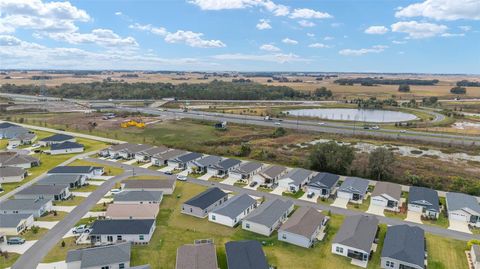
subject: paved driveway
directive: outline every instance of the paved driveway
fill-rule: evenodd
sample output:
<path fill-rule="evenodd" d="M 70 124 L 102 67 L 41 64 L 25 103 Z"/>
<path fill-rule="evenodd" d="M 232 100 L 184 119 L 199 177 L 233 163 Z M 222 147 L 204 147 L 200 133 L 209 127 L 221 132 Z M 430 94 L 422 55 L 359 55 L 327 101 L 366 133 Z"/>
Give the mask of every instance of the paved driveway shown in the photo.
<path fill-rule="evenodd" d="M 278 186 L 277 187 L 270 192 L 270 193 L 279 195 L 283 195 L 281 194 L 286 191 L 286 188 Z"/>
<path fill-rule="evenodd" d="M 131 165 L 137 163 L 137 160 L 135 159 L 131 159 L 133 160 L 130 160 L 123 162 L 124 164 Z"/>
<path fill-rule="evenodd" d="M 91 180 L 90 179 L 89 184 L 99 186 L 103 184 L 105 182 L 103 181 L 97 181 Z"/>
<path fill-rule="evenodd" d="M 239 180 L 236 178 L 231 177 L 227 177 L 224 181 L 220 182 L 223 184 L 230 185 L 235 185 L 233 184 Z"/>
<path fill-rule="evenodd" d="M 101 217 L 105 216 L 106 211 L 90 211 L 86 213 L 82 218 L 87 218 L 92 217 L 94 218 Z"/>
<path fill-rule="evenodd" d="M 208 180 L 211 176 L 212 178 L 212 175 L 207 173 L 199 177 L 198 178 L 198 179 L 203 180 Z"/>
<path fill-rule="evenodd" d="M 0 245 L 0 249 L 2 249 L 2 251 L 12 252 L 14 253 L 23 254 L 38 241 L 36 240 L 30 240 L 32 241 L 27 241 L 23 244 L 19 245 L 9 245 L 5 242 L 1 244 Z"/>
<path fill-rule="evenodd" d="M 53 210 L 65 212 L 69 212 L 68 213 L 72 211 L 75 207 L 76 206 L 53 206 L 52 209 Z"/>
<path fill-rule="evenodd" d="M 347 205 L 349 201 L 349 199 L 338 197 L 337 197 L 333 203 L 330 205 L 333 206 L 341 208 L 345 208 L 346 210 L 347 206 Z"/>
<path fill-rule="evenodd" d="M 41 263 L 35 268 L 38 269 L 67 269 L 67 265 L 65 261 L 59 261 L 61 262 L 47 263 Z"/>
<path fill-rule="evenodd" d="M 311 198 L 306 197 L 308 196 L 308 193 L 303 193 L 305 194 L 298 199 L 302 200 L 316 203 L 318 198 L 319 198 L 319 195 L 315 194 L 313 194 L 315 195 Z"/>
<path fill-rule="evenodd" d="M 80 197 L 87 197 L 92 193 L 90 192 L 71 192 L 72 195 Z"/>
<path fill-rule="evenodd" d="M 176 175 L 187 176 L 188 176 L 189 172 L 188 170 L 184 170 L 179 173 Z"/>
<path fill-rule="evenodd" d="M 385 216 L 384 213 L 385 208 L 382 206 L 371 204 L 366 212 L 367 213 L 368 213 L 381 216 Z"/>
<path fill-rule="evenodd" d="M 176 168 L 169 166 L 165 166 L 167 167 L 164 167 L 160 169 L 156 170 L 158 171 L 163 172 L 171 172 Z"/>
<path fill-rule="evenodd" d="M 421 217 L 422 214 L 420 212 L 416 212 L 412 211 L 408 210 L 410 211 L 407 211 L 407 216 L 405 220 L 406 221 L 412 222 L 420 224 L 422 224 Z"/>
<path fill-rule="evenodd" d="M 60 221 L 34 221 L 33 225 L 36 226 L 40 227 L 41 228 L 51 229 Z"/>
<path fill-rule="evenodd" d="M 114 176 L 95 176 L 91 179 L 98 180 L 107 180 L 113 177 Z"/>
<path fill-rule="evenodd" d="M 467 223 L 462 221 L 454 220 L 449 220 L 449 225 L 448 229 L 456 231 L 458 231 L 466 233 L 472 234 L 472 233 L 469 228 Z"/>
<path fill-rule="evenodd" d="M 153 165 L 150 161 L 149 163 L 144 164 L 139 167 L 145 168 L 148 168 Z"/>

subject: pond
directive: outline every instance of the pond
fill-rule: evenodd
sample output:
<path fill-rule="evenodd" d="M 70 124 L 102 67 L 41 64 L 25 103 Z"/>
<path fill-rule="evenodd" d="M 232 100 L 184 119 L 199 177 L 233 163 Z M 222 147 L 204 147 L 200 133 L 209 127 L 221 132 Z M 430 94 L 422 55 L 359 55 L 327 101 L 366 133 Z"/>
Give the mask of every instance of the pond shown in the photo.
<path fill-rule="evenodd" d="M 386 110 L 374 109 L 359 109 L 337 108 L 319 108 L 317 109 L 299 109 L 284 111 L 290 115 L 297 116 L 315 117 L 328 120 L 360 121 L 362 122 L 389 123 L 407 121 L 419 119 L 415 115 L 408 113 L 403 112 Z"/>

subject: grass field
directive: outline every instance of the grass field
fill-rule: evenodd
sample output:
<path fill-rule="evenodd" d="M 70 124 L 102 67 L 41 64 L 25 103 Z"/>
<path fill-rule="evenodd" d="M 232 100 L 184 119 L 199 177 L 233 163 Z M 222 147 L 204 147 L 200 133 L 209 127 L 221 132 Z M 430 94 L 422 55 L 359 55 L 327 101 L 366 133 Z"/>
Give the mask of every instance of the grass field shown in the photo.
<path fill-rule="evenodd" d="M 85 199 L 85 197 L 78 196 L 74 196 L 72 199 L 68 199 L 63 201 L 58 201 L 54 203 L 57 206 L 76 206 L 81 204 Z"/>
<path fill-rule="evenodd" d="M 48 263 L 60 261 L 65 260 L 67 255 L 68 250 L 76 249 L 84 247 L 88 247 L 85 245 L 76 245 L 75 242 L 76 238 L 74 237 L 69 237 L 63 239 L 56 244 L 50 251 L 43 260 L 42 262 L 44 263 Z M 62 247 L 62 242 L 65 242 L 65 247 Z"/>
<path fill-rule="evenodd" d="M 8 253 L 7 256 L 9 257 L 5 257 L 5 255 L 0 255 L 0 268 L 6 268 L 11 267 L 20 256 L 20 254 L 14 253 Z"/>
<path fill-rule="evenodd" d="M 117 167 L 105 165 L 102 165 L 103 168 L 104 166 L 105 175 L 110 176 L 114 176 L 119 175 L 123 173 L 123 169 Z M 68 165 L 71 166 L 99 166 L 99 164 L 94 162 L 91 162 L 83 160 L 78 159 Z M 82 191 L 81 189 L 78 191 Z"/>
<path fill-rule="evenodd" d="M 69 213 L 61 211 L 57 211 L 56 215 L 52 212 L 37 219 L 39 221 L 59 221 L 63 219 L 63 218 L 69 214 Z"/>

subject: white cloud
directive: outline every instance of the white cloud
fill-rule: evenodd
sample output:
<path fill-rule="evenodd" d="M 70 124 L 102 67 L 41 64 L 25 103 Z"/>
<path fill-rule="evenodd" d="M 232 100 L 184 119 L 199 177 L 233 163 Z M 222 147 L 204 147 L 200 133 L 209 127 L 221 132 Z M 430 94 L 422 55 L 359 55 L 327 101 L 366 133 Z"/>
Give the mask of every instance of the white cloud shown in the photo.
<path fill-rule="evenodd" d="M 250 61 L 273 62 L 279 63 L 300 62 L 305 62 L 309 60 L 301 58 L 297 55 L 291 53 L 289 54 L 278 53 L 274 54 L 259 55 L 247 54 L 242 54 L 239 53 L 235 54 L 227 54 L 215 55 L 211 57 L 218 60 L 246 61 Z"/>
<path fill-rule="evenodd" d="M 273 52 L 277 52 L 281 51 L 281 49 L 271 44 L 264 44 L 260 46 L 260 49 L 266 51 Z"/>
<path fill-rule="evenodd" d="M 262 30 L 270 29 L 272 28 L 270 24 L 268 23 L 271 21 L 264 19 L 260 19 L 256 26 L 257 29 Z"/>
<path fill-rule="evenodd" d="M 303 27 L 314 27 L 316 24 L 310 21 L 305 20 L 302 20 L 298 21 L 299 25 Z"/>
<path fill-rule="evenodd" d="M 72 33 L 49 33 L 48 36 L 58 41 L 65 41 L 72 44 L 96 44 L 107 47 L 116 47 L 120 46 L 122 47 L 129 46 L 136 47 L 139 45 L 133 37 L 127 37 L 123 38 L 109 29 L 95 29 L 90 33 L 80 33 L 76 32 Z"/>
<path fill-rule="evenodd" d="M 417 39 L 433 37 L 445 33 L 448 29 L 448 27 L 444 25 L 440 25 L 432 23 L 428 23 L 413 21 L 401 21 L 403 22 L 398 22 L 391 25 L 392 32 L 397 32 L 404 33 L 408 34 L 408 38 Z"/>
<path fill-rule="evenodd" d="M 463 33 L 444 33 L 440 35 L 443 37 L 462 37 L 466 35 Z"/>
<path fill-rule="evenodd" d="M 299 43 L 297 42 L 299 41 L 295 40 L 289 38 L 285 38 L 281 41 L 286 44 L 295 45 Z"/>
<path fill-rule="evenodd" d="M 155 27 L 150 24 L 143 25 L 138 23 L 135 23 L 128 26 L 130 27 L 128 28 L 137 30 L 150 32 L 157 35 L 164 36 L 168 33 L 166 29 L 162 27 Z"/>
<path fill-rule="evenodd" d="M 199 48 L 218 48 L 227 46 L 220 40 L 208 40 L 202 39 L 204 33 L 197 33 L 190 31 L 179 30 L 174 33 L 167 33 L 165 37 L 165 41 L 169 43 L 184 43 L 189 46 Z"/>
<path fill-rule="evenodd" d="M 120 11 L 118 11 L 114 13 L 116 16 L 120 16 L 124 14 Z"/>
<path fill-rule="evenodd" d="M 307 36 L 312 38 L 316 36 L 315 35 L 314 33 L 307 33 Z"/>
<path fill-rule="evenodd" d="M 339 54 L 345 56 L 361 56 L 370 53 L 379 53 L 384 51 L 388 46 L 381 45 L 378 45 L 374 46 L 370 47 L 372 48 L 353 49 L 344 49 L 339 51 Z"/>
<path fill-rule="evenodd" d="M 392 43 L 395 44 L 406 44 L 407 42 L 403 40 L 398 41 L 400 40 L 393 40 Z"/>
<path fill-rule="evenodd" d="M 285 16 L 290 13 L 290 9 L 288 6 L 277 4 L 270 0 L 190 0 L 189 3 L 196 5 L 203 10 L 218 10 L 239 9 L 243 9 L 255 7 L 264 8 L 272 13 L 276 16 Z"/>
<path fill-rule="evenodd" d="M 325 12 L 316 11 L 312 9 L 304 8 L 300 8 L 298 9 L 294 9 L 290 15 L 289 17 L 293 19 L 322 19 L 331 18 L 333 17 L 329 14 Z"/>
<path fill-rule="evenodd" d="M 315 43 L 308 45 L 308 47 L 313 48 L 329 48 L 331 47 L 327 45 L 322 43 Z"/>
<path fill-rule="evenodd" d="M 323 38 L 325 41 L 329 41 L 334 39 L 334 37 L 328 36 L 327 36 Z"/>
<path fill-rule="evenodd" d="M 445 20 L 449 21 L 463 19 L 480 20 L 480 1 L 476 0 L 426 0 L 426 1 L 409 5 L 407 7 L 401 8 L 394 15 L 399 18 L 410 17 L 423 17 L 438 20 Z"/>
<path fill-rule="evenodd" d="M 473 28 L 470 26 L 466 25 L 464 26 L 459 26 L 459 30 L 460 29 L 465 32 L 467 32 L 471 30 Z"/>
<path fill-rule="evenodd" d="M 382 35 L 388 32 L 390 30 L 387 27 L 383 26 L 370 26 L 364 31 L 367 35 L 368 34 Z"/>

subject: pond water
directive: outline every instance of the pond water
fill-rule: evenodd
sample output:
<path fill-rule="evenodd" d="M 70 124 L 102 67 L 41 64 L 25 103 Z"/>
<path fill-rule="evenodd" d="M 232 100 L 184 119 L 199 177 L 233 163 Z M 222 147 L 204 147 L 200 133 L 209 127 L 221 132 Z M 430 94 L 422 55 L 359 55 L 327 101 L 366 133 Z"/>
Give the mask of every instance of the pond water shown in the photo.
<path fill-rule="evenodd" d="M 286 111 L 289 115 L 298 116 L 317 117 L 322 119 L 333 120 L 356 121 L 366 122 L 387 123 L 415 120 L 418 118 L 415 115 L 408 113 L 396 111 L 383 110 L 375 109 L 364 109 L 330 108 L 332 109 L 324 108 L 317 109 L 298 109 Z"/>

